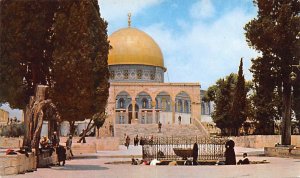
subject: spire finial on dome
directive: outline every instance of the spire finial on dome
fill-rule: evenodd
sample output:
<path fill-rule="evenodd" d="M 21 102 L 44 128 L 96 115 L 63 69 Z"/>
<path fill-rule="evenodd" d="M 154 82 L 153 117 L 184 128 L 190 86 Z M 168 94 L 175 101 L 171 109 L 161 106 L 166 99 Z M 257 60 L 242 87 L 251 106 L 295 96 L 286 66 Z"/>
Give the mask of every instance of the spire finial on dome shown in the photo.
<path fill-rule="evenodd" d="M 131 27 L 131 13 L 129 11 L 128 16 L 128 27 Z"/>

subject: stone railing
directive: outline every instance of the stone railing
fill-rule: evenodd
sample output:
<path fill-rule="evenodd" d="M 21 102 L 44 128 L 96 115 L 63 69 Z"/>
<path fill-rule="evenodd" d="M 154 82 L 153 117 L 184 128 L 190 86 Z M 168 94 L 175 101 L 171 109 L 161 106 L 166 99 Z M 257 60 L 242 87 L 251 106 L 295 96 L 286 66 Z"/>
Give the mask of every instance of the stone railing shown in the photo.
<path fill-rule="evenodd" d="M 35 171 L 37 167 L 36 162 L 36 157 L 34 153 L 29 153 L 29 154 L 28 158 L 25 154 L 9 155 L 0 155 L 0 174 L 1 176 L 6 175 L 18 174 L 27 172 L 31 171 Z"/>

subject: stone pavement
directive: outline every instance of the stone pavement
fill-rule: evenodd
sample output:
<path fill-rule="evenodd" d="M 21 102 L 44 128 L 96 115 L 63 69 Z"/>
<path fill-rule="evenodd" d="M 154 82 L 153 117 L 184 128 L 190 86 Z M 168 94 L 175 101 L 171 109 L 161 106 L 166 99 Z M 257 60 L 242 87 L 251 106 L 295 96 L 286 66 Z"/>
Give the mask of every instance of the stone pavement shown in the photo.
<path fill-rule="evenodd" d="M 62 167 L 42 168 L 32 173 L 27 173 L 22 175 L 8 176 L 4 177 L 25 178 L 82 178 L 86 177 L 89 178 L 164 178 L 197 178 L 201 177 L 208 178 L 220 177 L 229 178 L 241 177 L 268 178 L 283 178 L 300 177 L 300 159 L 282 158 L 268 157 L 258 156 L 263 153 L 263 149 L 257 149 L 236 147 L 235 149 L 237 156 L 237 160 L 240 159 L 243 152 L 248 152 L 250 161 L 259 161 L 266 160 L 271 163 L 265 164 L 237 165 L 207 166 L 143 166 L 141 165 L 135 166 L 127 164 L 104 164 L 108 162 L 119 161 L 130 161 L 130 155 L 137 155 L 141 154 L 141 147 L 136 147 L 130 146 L 128 151 L 124 146 L 120 146 L 120 151 L 102 151 L 95 154 L 83 155 L 86 157 L 80 156 L 76 159 L 67 162 L 66 166 Z"/>

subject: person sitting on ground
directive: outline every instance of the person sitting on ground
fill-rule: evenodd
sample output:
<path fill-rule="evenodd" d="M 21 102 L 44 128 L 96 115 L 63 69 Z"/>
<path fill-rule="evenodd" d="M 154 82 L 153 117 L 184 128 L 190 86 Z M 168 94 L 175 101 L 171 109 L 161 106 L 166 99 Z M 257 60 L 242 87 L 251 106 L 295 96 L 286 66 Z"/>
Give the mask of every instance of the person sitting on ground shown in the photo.
<path fill-rule="evenodd" d="M 132 158 L 132 160 L 131 164 L 134 165 L 138 165 L 138 161 L 139 162 L 137 158 L 136 160 L 133 156 Z"/>
<path fill-rule="evenodd" d="M 161 163 L 161 161 L 156 160 L 158 159 L 153 159 L 150 163 L 150 165 L 155 166 Z"/>
<path fill-rule="evenodd" d="M 46 149 L 50 147 L 49 142 L 50 142 L 48 138 L 45 136 L 43 136 L 40 142 L 41 147 L 42 149 Z"/>
<path fill-rule="evenodd" d="M 248 158 L 247 157 L 247 153 L 244 153 L 243 155 L 243 159 L 239 160 L 237 164 L 239 165 L 242 164 L 250 164 L 250 162 Z"/>

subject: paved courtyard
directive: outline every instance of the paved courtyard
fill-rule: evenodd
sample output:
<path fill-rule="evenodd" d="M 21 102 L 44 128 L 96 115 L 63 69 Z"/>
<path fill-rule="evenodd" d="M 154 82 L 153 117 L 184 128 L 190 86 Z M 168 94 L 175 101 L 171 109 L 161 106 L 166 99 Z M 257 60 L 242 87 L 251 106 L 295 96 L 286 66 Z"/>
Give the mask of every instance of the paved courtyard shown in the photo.
<path fill-rule="evenodd" d="M 67 162 L 65 166 L 63 167 L 41 168 L 34 172 L 20 175 L 6 176 L 4 177 L 25 178 L 79 178 L 83 177 L 92 178 L 166 178 L 197 178 L 202 177 L 206 178 L 221 177 L 227 178 L 242 177 L 248 177 L 283 178 L 300 177 L 300 159 L 267 157 L 259 156 L 263 153 L 263 149 L 259 149 L 243 148 L 239 147 L 235 148 L 237 159 L 240 159 L 243 152 L 247 152 L 251 161 L 259 161 L 266 160 L 271 163 L 265 164 L 237 165 L 224 166 L 226 165 L 218 166 L 143 166 L 141 165 L 135 166 L 128 164 L 104 164 L 108 162 L 121 161 L 130 161 L 131 155 L 141 155 L 141 147 L 135 147 L 131 146 L 128 151 L 124 146 L 120 146 L 120 151 L 102 151 L 95 154 L 90 154 L 78 156 L 78 158 Z"/>

